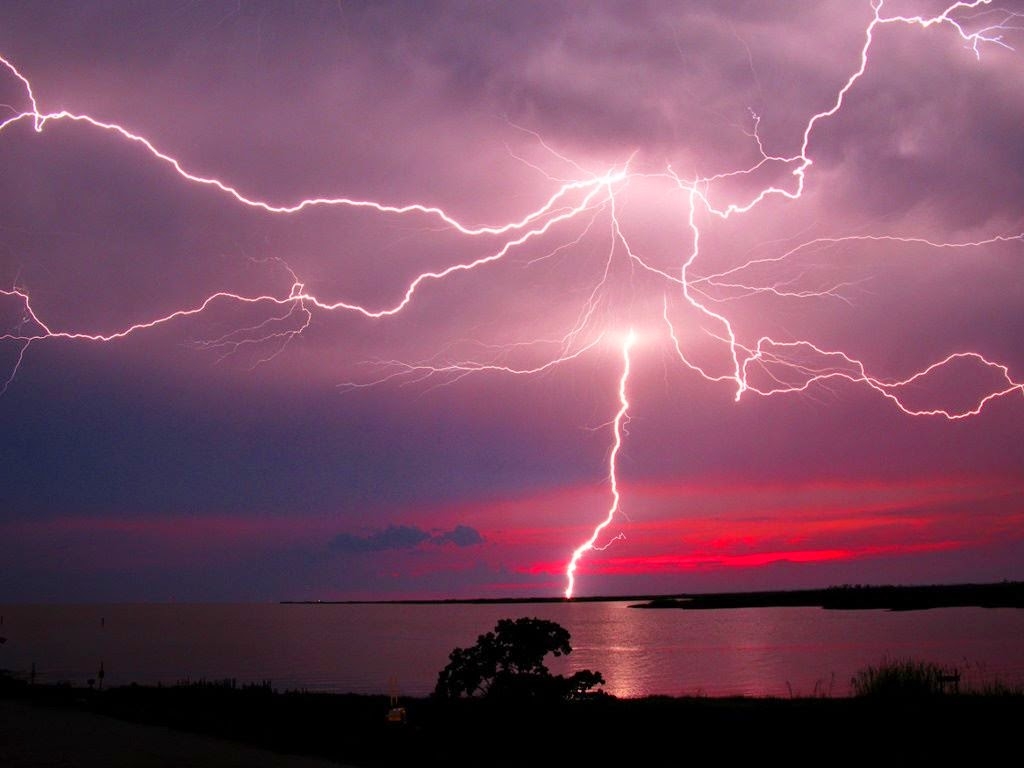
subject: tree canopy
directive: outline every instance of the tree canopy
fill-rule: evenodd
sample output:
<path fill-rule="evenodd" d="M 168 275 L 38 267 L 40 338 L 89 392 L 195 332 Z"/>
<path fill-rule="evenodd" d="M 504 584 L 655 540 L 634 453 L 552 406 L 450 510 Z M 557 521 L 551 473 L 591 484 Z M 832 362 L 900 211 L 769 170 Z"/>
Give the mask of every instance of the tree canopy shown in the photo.
<path fill-rule="evenodd" d="M 549 653 L 557 657 L 571 653 L 570 632 L 555 622 L 540 618 L 500 619 L 493 631 L 479 636 L 475 645 L 467 648 L 456 648 L 449 654 L 449 663 L 439 674 L 434 696 L 442 698 L 458 698 L 464 696 L 482 696 L 492 698 L 518 697 L 559 699 L 578 698 L 605 681 L 598 671 L 581 670 L 568 677 L 552 675 L 543 661 Z"/>

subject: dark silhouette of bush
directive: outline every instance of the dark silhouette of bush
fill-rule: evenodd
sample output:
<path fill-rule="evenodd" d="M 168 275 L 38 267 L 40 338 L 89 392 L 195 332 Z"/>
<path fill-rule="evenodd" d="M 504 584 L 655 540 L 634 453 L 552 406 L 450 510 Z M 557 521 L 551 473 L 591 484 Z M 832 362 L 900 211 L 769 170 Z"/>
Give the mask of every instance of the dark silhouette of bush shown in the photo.
<path fill-rule="evenodd" d="M 516 620 L 506 619 L 500 620 L 493 631 L 479 636 L 475 645 L 468 648 L 456 648 L 450 653 L 448 665 L 440 672 L 434 693 L 435 697 L 446 699 L 479 696 L 495 699 L 524 698 L 554 700 L 581 698 L 605 681 L 600 673 L 587 670 L 578 671 L 568 678 L 561 675 L 553 676 L 543 662 L 549 653 L 557 657 L 571 653 L 570 636 L 568 631 L 553 621 L 525 617 Z"/>

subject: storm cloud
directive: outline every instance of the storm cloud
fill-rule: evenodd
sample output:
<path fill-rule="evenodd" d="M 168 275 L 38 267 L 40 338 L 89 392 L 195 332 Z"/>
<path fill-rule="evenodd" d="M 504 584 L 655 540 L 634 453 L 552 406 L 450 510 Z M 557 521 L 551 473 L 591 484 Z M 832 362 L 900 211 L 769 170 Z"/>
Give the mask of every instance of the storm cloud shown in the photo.
<path fill-rule="evenodd" d="M 425 530 L 416 526 L 406 525 L 392 525 L 385 528 L 362 535 L 343 533 L 336 536 L 329 542 L 329 549 L 334 552 L 353 553 L 376 552 L 411 549 L 423 544 L 442 545 L 453 545 L 459 547 L 473 546 L 483 543 L 484 539 L 479 532 L 469 526 L 458 525 L 449 530 Z"/>
<path fill-rule="evenodd" d="M 847 582 L 1024 578 L 1024 406 L 1014 383 L 1024 380 L 1024 37 L 1021 0 L 994 0 L 945 24 L 882 23 L 866 36 L 877 5 L 867 0 L 579 2 L 138 2 L 8 2 L 0 11 L 0 53 L 33 87 L 0 66 L 0 488 L 0 538 L 8 544 L 0 577 L 0 601 L 435 597 L 563 593 L 567 559 L 610 510 L 609 459 L 623 373 L 622 338 L 636 331 L 626 394 L 631 405 L 617 462 L 621 512 L 579 564 L 579 594 L 816 586 Z M 32 98 L 40 112 L 85 114 L 150 141 L 174 166 L 125 134 L 55 115 L 35 131 Z M 888 0 L 882 13 L 935 13 L 930 0 Z M 987 392 L 1000 392 L 969 418 L 945 419 L 941 410 L 970 411 Z M 954 354 L 954 364 L 898 384 Z M 988 26 L 1000 42 L 963 39 Z M 313 198 L 335 201 L 275 213 Z"/>

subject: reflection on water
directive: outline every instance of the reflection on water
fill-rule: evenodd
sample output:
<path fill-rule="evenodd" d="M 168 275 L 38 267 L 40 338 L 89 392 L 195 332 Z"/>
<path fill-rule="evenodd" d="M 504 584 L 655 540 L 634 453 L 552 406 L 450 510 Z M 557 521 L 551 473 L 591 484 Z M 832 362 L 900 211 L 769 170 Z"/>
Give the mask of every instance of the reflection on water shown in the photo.
<path fill-rule="evenodd" d="M 473 645 L 478 635 L 493 628 L 498 619 L 532 616 L 554 620 L 570 630 L 574 652 L 568 657 L 548 660 L 553 672 L 567 673 L 584 668 L 602 672 L 608 691 L 618 696 L 669 695 L 849 695 L 849 680 L 858 668 L 886 659 L 912 658 L 960 667 L 968 684 L 994 679 L 1024 685 L 1024 610 L 963 608 L 897 613 L 881 611 L 827 611 L 815 608 L 764 608 L 698 611 L 630 609 L 625 602 L 521 605 L 159 605 L 1 606 L 6 644 L 0 646 L 0 667 L 25 672 L 35 663 L 39 681 L 84 683 L 104 665 L 106 685 L 234 678 L 241 682 L 271 681 L 275 688 L 368 693 L 386 693 L 395 678 L 403 695 L 427 695 L 453 647 Z"/>

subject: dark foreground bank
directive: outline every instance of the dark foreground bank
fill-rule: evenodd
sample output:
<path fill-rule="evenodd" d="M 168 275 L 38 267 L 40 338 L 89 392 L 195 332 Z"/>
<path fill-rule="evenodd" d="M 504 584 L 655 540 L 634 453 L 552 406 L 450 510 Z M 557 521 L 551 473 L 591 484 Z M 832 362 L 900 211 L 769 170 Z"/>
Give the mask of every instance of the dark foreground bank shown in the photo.
<path fill-rule="evenodd" d="M 101 691 L 53 686 L 32 686 L 7 682 L 0 693 L 0 751 L 0 765 L 93 765 L 84 759 L 46 760 L 56 740 L 65 752 L 76 744 L 79 757 L 95 753 L 95 739 L 122 740 L 123 745 L 105 743 L 105 762 L 110 765 L 297 765 L 296 754 L 353 766 L 553 766 L 692 765 L 695 760 L 784 759 L 786 764 L 819 764 L 839 758 L 879 759 L 891 764 L 960 759 L 976 764 L 1019 746 L 1018 728 L 1024 714 L 1024 697 L 1019 693 L 804 699 L 645 698 L 631 700 L 602 696 L 580 701 L 532 702 L 401 700 L 406 722 L 388 720 L 392 705 L 388 697 L 278 692 L 266 686 L 235 687 L 230 684 L 117 688 Z M 210 742 L 193 743 L 191 733 L 261 749 L 271 762 L 210 752 Z M 81 713 L 93 719 L 77 734 L 72 719 L 58 717 L 61 712 Z M 152 744 L 154 730 L 167 738 Z M 47 728 L 62 730 L 48 740 Z M 134 758 L 118 759 L 132 749 Z M 148 753 L 153 761 L 139 762 Z"/>
<path fill-rule="evenodd" d="M 239 742 L 153 725 L 146 725 L 94 713 L 83 707 L 57 706 L 42 706 L 21 700 L 0 698 L 0 764 L 6 768 L 183 768 L 336 768 L 336 762 L 323 759 L 282 754 Z"/>

